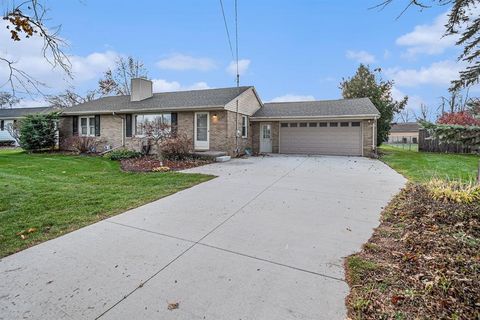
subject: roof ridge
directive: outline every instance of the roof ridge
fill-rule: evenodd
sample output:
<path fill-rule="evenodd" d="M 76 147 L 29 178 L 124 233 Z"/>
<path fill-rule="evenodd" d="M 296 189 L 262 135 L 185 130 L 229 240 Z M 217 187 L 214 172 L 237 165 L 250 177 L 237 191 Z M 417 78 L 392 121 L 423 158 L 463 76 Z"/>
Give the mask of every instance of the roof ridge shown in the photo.
<path fill-rule="evenodd" d="M 219 88 L 211 88 L 199 89 L 181 90 L 173 91 L 157 92 L 153 92 L 153 94 L 159 94 L 176 93 L 190 92 L 199 91 L 203 91 L 216 90 L 233 89 L 237 89 L 237 87 L 221 87 Z M 238 88 L 247 88 L 247 89 L 252 87 L 254 86 L 241 86 Z"/>
<path fill-rule="evenodd" d="M 367 97 L 364 97 L 360 98 L 344 98 L 336 99 L 318 100 L 310 100 L 292 101 L 282 101 L 268 102 L 263 103 L 265 104 L 278 104 L 295 103 L 314 102 L 323 102 L 342 101 L 351 100 L 370 99 Z"/>

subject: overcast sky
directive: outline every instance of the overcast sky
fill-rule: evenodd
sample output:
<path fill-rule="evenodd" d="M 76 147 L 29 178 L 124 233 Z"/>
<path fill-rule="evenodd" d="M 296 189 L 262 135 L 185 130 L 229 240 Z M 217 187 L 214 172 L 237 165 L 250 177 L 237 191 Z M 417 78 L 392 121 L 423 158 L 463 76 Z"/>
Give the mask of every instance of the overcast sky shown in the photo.
<path fill-rule="evenodd" d="M 403 94 L 410 97 L 409 108 L 417 109 L 422 102 L 434 108 L 440 103 L 440 97 L 448 95 L 449 82 L 455 77 L 462 66 L 456 60 L 459 50 L 454 46 L 455 38 L 442 38 L 448 7 L 437 7 L 421 12 L 413 8 L 396 20 L 406 1 L 399 0 L 382 11 L 369 9 L 381 0 L 349 1 L 328 0 L 320 1 L 267 1 L 239 0 L 239 41 L 241 85 L 254 85 L 264 101 L 334 99 L 342 97 L 338 86 L 342 78 L 353 75 L 360 62 L 382 68 L 384 77 L 395 81 L 394 95 L 400 98 Z M 75 80 L 69 82 L 81 92 L 96 88 L 97 82 L 103 71 L 112 65 L 116 55 L 132 55 L 144 61 L 156 91 L 164 91 L 235 86 L 234 69 L 218 0 L 134 1 L 104 0 L 100 1 L 86 0 L 78 1 L 52 0 L 47 2 L 50 18 L 49 25 L 62 25 L 61 35 L 71 44 L 67 51 L 71 56 Z M 18 65 L 49 85 L 48 93 L 57 93 L 67 86 L 64 78 L 43 61 L 40 51 L 41 41 L 31 40 L 13 44 L 8 40 L 7 30 L 0 31 L 1 50 L 17 59 Z M 224 0 L 230 32 L 234 34 L 233 0 Z M 43 104 L 25 99 L 23 106 Z M 477 87 L 471 94 L 480 94 Z"/>

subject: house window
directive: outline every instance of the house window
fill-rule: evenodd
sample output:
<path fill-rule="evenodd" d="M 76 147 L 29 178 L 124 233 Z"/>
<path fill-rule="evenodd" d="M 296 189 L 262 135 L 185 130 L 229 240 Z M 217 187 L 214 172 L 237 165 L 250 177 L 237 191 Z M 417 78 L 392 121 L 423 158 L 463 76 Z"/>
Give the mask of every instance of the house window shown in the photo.
<path fill-rule="evenodd" d="M 340 123 L 341 127 L 348 127 L 349 126 L 349 122 L 342 122 Z"/>
<path fill-rule="evenodd" d="M 80 126 L 80 135 L 85 136 L 95 136 L 95 117 L 81 117 L 79 118 Z"/>
<path fill-rule="evenodd" d="M 338 127 L 338 122 L 330 122 L 330 125 L 328 126 L 333 127 Z"/>
<path fill-rule="evenodd" d="M 317 127 L 317 123 L 315 122 L 310 122 L 309 125 L 309 127 Z"/>
<path fill-rule="evenodd" d="M 416 137 L 413 137 L 412 139 L 412 143 L 417 144 L 418 142 Z"/>
<path fill-rule="evenodd" d="M 281 127 L 288 127 L 288 123 L 281 123 Z"/>
<path fill-rule="evenodd" d="M 5 125 L 4 120 L 0 120 L 0 130 L 3 131 L 5 130 Z"/>
<path fill-rule="evenodd" d="M 135 115 L 135 136 L 144 136 L 148 127 L 153 126 L 157 128 L 155 129 L 164 128 L 170 130 L 171 124 L 171 113 L 166 113 L 164 114 L 143 114 Z"/>
<path fill-rule="evenodd" d="M 319 125 L 319 127 L 327 127 L 327 124 L 329 123 L 325 122 L 320 122 Z"/>
<path fill-rule="evenodd" d="M 360 127 L 360 122 L 352 122 L 351 125 L 353 127 Z"/>
<path fill-rule="evenodd" d="M 243 138 L 247 138 L 248 136 L 248 116 L 242 115 L 242 136 Z"/>

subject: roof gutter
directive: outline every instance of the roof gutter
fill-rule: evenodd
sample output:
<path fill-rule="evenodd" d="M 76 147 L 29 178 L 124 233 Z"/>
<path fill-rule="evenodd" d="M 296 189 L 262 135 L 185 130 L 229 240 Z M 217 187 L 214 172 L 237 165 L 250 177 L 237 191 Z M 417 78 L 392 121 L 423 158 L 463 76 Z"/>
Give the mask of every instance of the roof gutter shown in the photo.
<path fill-rule="evenodd" d="M 72 111 L 65 111 L 61 114 L 66 116 L 79 115 L 102 114 L 109 115 L 113 113 L 117 114 L 122 113 L 152 113 L 150 114 L 159 113 L 169 112 L 184 111 L 195 111 L 199 110 L 203 111 L 216 110 L 223 110 L 225 106 L 204 106 L 206 107 L 198 106 L 192 107 L 184 107 L 164 109 L 122 109 L 113 111 L 111 110 L 99 110 L 77 111 L 78 112 Z"/>

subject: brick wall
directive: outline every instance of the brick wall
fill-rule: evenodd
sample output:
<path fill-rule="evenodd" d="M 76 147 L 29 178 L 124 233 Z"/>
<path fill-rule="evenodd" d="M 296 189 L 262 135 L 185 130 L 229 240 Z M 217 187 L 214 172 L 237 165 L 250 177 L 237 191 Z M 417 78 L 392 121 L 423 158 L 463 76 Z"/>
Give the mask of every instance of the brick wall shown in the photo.
<path fill-rule="evenodd" d="M 272 132 L 271 131 L 272 137 L 272 153 L 278 153 L 279 151 L 279 122 L 277 121 L 272 121 L 268 122 L 266 121 L 264 122 L 253 122 L 252 129 L 253 133 L 252 138 L 252 142 L 253 152 L 255 153 L 259 153 L 260 151 L 260 132 L 261 124 L 270 124 Z"/>
<path fill-rule="evenodd" d="M 375 155 L 376 151 L 376 120 L 363 120 L 362 122 L 363 138 L 363 155 L 366 157 L 371 157 Z M 375 130 L 374 132 L 374 128 L 375 126 Z"/>
<path fill-rule="evenodd" d="M 100 136 L 93 137 L 99 142 L 97 149 L 100 152 L 104 150 L 104 147 L 108 145 L 110 148 L 114 148 L 122 146 L 122 125 L 123 119 L 118 116 L 108 115 L 100 115 Z M 68 143 L 68 138 L 72 137 L 73 133 L 73 116 L 65 116 L 60 118 L 59 125 L 59 145 L 62 150 L 72 150 L 71 146 Z M 77 129 L 80 131 L 80 124 Z"/>
<path fill-rule="evenodd" d="M 235 137 L 236 133 L 235 120 L 235 112 L 220 110 L 218 111 L 209 111 L 210 121 L 209 146 L 211 150 L 220 151 L 224 151 L 231 155 L 235 154 Z M 100 136 L 94 138 L 99 141 L 98 150 L 103 151 L 106 145 L 115 148 L 122 146 L 122 136 L 124 136 L 123 128 L 124 116 L 100 115 L 100 121 L 101 125 L 100 132 Z M 195 112 L 178 112 L 178 134 L 185 134 L 191 138 L 191 148 L 194 149 L 194 130 Z M 71 146 L 66 143 L 67 139 L 73 135 L 73 117 L 69 116 L 65 116 L 60 119 L 59 129 L 60 147 L 64 150 L 71 150 Z M 125 148 L 140 151 L 145 143 L 145 139 L 141 137 L 124 137 Z M 248 134 L 247 138 L 238 137 L 240 153 L 244 153 L 245 147 L 252 147 L 252 139 L 253 129 L 249 123 Z M 241 130 L 242 118 L 241 113 L 238 116 L 238 130 Z M 132 128 L 134 133 L 136 128 Z"/>

